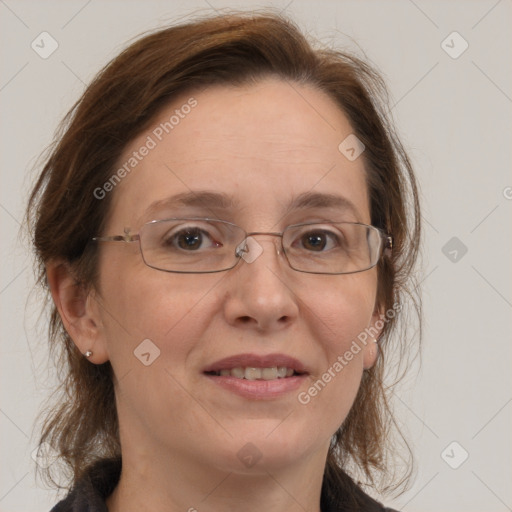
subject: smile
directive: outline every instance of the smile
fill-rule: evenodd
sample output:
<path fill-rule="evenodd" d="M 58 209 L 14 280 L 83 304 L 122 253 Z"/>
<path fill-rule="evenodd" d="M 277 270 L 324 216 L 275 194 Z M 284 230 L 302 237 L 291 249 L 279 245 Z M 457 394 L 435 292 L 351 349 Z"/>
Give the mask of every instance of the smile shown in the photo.
<path fill-rule="evenodd" d="M 237 367 L 230 369 L 224 369 L 214 372 L 209 372 L 210 375 L 221 376 L 225 377 L 228 376 L 234 377 L 239 379 L 254 380 L 272 380 L 290 377 L 299 374 L 294 369 L 283 366 L 275 367 L 267 367 L 263 368 L 253 367 Z"/>
<path fill-rule="evenodd" d="M 257 400 L 276 399 L 297 391 L 304 383 L 310 372 L 300 360 L 285 354 L 269 354 L 265 355 L 250 353 L 230 356 L 217 361 L 203 368 L 203 374 L 211 381 L 225 390 L 251 400 Z"/>

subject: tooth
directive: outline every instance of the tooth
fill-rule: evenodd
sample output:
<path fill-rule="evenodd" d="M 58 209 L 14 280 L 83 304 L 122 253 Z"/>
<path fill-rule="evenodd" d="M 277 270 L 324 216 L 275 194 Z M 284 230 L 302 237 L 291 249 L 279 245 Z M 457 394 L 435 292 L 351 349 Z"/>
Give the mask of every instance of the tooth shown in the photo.
<path fill-rule="evenodd" d="M 218 371 L 216 375 L 223 376 L 231 376 L 242 379 L 253 380 L 263 379 L 264 380 L 272 380 L 280 378 L 291 377 L 294 373 L 293 369 L 281 366 L 282 367 L 267 367 L 263 368 L 251 367 L 237 367 L 230 369 L 223 369 Z"/>
<path fill-rule="evenodd" d="M 261 371 L 261 378 L 265 380 L 267 380 L 276 379 L 278 374 L 277 369 L 277 367 L 272 367 L 268 368 L 263 368 Z"/>
<path fill-rule="evenodd" d="M 246 368 L 245 369 L 245 379 L 250 380 L 252 380 L 261 379 L 262 375 L 262 370 L 259 368 L 248 367 Z"/>
<path fill-rule="evenodd" d="M 231 370 L 231 375 L 237 378 L 244 378 L 245 374 L 245 372 L 244 368 L 240 367 L 236 367 L 232 369 Z"/>
<path fill-rule="evenodd" d="M 286 377 L 287 369 L 286 367 L 277 367 L 277 376 L 278 378 L 282 378 Z"/>

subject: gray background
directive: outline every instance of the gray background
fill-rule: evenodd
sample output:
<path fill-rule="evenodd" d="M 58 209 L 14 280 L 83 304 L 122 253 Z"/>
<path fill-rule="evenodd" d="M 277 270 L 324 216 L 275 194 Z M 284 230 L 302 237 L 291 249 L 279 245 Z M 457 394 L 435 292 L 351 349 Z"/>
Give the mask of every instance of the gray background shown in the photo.
<path fill-rule="evenodd" d="M 328 43 L 358 51 L 362 49 L 387 80 L 392 96 L 392 111 L 403 140 L 416 167 L 422 194 L 425 241 L 420 276 L 424 295 L 425 331 L 422 368 L 415 368 L 396 394 L 395 408 L 417 458 L 416 480 L 410 490 L 395 500 L 386 499 L 386 504 L 404 511 L 512 511 L 511 432 L 512 407 L 510 321 L 512 304 L 511 275 L 511 211 L 512 207 L 511 144 L 512 77 L 511 40 L 511 0 L 453 1 L 324 1 L 286 0 L 268 4 L 222 0 L 101 2 L 97 0 L 50 2 L 0 0 L 1 73 L 0 84 L 1 161 L 0 220 L 2 228 L 0 291 L 1 308 L 0 485 L 0 511 L 48 511 L 58 498 L 35 481 L 32 454 L 37 442 L 32 426 L 39 407 L 51 388 L 55 370 L 48 368 L 44 321 L 39 321 L 38 293 L 34 293 L 30 254 L 17 237 L 28 192 L 34 178 L 36 158 L 51 140 L 56 125 L 100 67 L 117 54 L 131 37 L 200 9 L 203 14 L 225 7 L 249 9 L 269 4 L 282 9 L 310 33 Z M 30 46 L 42 31 L 48 31 L 60 46 L 44 60 Z M 456 30 L 470 47 L 455 59 L 464 41 L 449 35 Z M 465 452 L 470 455 L 461 465 Z"/>

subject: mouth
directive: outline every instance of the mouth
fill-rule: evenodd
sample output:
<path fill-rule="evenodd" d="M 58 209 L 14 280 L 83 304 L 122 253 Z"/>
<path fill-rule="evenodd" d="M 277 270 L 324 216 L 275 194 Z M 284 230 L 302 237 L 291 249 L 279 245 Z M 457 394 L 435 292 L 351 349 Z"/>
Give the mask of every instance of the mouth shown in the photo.
<path fill-rule="evenodd" d="M 266 381 L 291 377 L 295 375 L 302 375 L 302 374 L 289 367 L 282 366 L 266 367 L 262 368 L 249 366 L 247 367 L 235 367 L 231 369 L 223 369 L 215 371 L 205 372 L 207 375 L 228 377 L 229 376 L 240 379 L 253 380 L 266 380 Z"/>
<path fill-rule="evenodd" d="M 262 356 L 251 354 L 242 354 L 220 360 L 210 365 L 203 370 L 203 374 L 222 387 L 246 398 L 256 399 L 275 398 L 296 389 L 302 384 L 309 373 L 304 365 L 299 360 L 283 354 L 277 354 Z"/>

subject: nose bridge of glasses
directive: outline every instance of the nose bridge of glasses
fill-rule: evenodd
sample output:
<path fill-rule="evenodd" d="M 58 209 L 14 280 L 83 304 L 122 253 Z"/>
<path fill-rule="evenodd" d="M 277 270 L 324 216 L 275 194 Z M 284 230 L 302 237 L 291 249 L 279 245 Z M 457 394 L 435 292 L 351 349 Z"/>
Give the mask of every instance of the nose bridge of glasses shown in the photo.
<path fill-rule="evenodd" d="M 281 241 L 278 241 L 278 238 L 282 240 L 283 234 L 276 232 L 251 232 L 246 233 L 245 238 L 238 248 L 237 251 L 246 261 L 251 262 L 258 257 L 263 251 L 262 243 L 264 240 L 258 237 L 263 236 L 277 237 L 266 241 L 273 243 L 278 255 L 281 253 Z M 257 234 L 259 241 L 253 236 Z"/>

